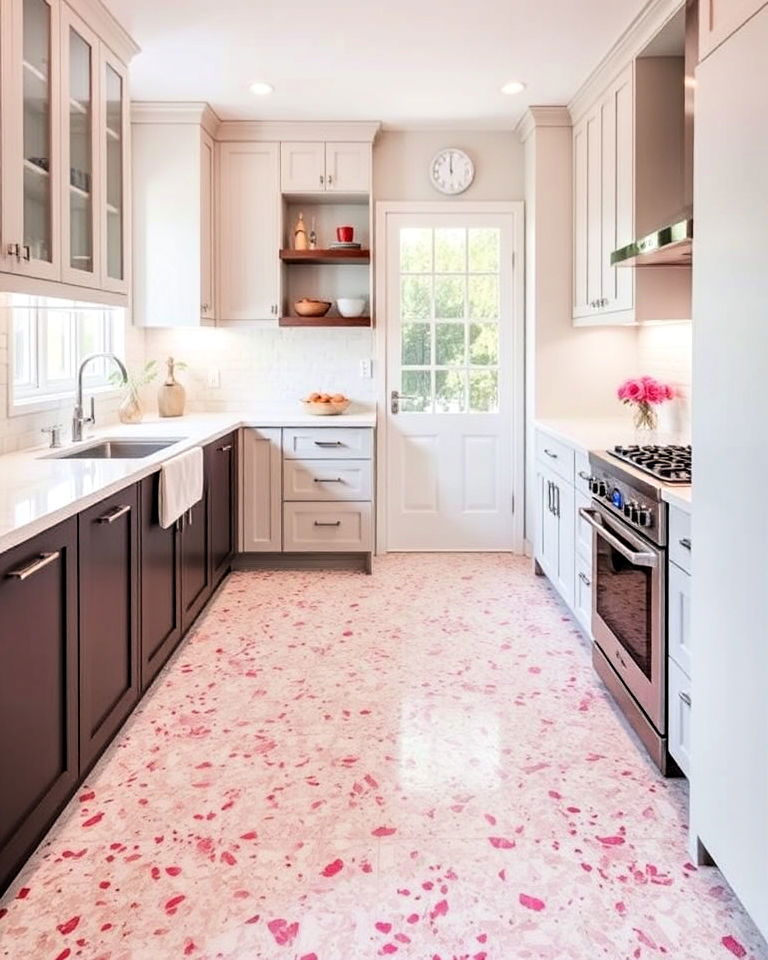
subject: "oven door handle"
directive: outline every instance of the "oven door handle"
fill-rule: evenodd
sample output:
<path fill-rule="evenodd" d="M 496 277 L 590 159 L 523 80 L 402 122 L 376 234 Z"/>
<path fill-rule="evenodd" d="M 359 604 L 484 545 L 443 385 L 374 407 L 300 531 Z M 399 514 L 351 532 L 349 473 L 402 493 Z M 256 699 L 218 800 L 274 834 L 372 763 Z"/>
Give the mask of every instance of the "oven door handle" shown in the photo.
<path fill-rule="evenodd" d="M 657 566 L 657 555 L 650 552 L 636 552 L 629 549 L 625 543 L 612 533 L 604 523 L 598 511 L 580 507 L 579 515 L 602 537 L 621 554 L 634 565 L 653 568 Z"/>

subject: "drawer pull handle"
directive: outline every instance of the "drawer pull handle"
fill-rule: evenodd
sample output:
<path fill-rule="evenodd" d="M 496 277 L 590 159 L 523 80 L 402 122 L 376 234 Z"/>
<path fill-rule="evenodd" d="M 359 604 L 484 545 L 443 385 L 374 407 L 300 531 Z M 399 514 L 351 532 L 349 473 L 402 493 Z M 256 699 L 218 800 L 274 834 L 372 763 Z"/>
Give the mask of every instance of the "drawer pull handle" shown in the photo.
<path fill-rule="evenodd" d="M 544 452 L 548 457 L 549 457 L 553 459 L 558 459 L 558 455 L 555 453 L 546 448 L 545 447 Z"/>
<path fill-rule="evenodd" d="M 691 539 L 687 538 L 683 538 L 679 540 L 680 546 L 689 551 L 692 551 L 692 546 Z"/>
<path fill-rule="evenodd" d="M 344 445 L 341 441 L 321 441 L 315 440 L 314 443 L 316 446 L 323 447 L 340 447 Z"/>
<path fill-rule="evenodd" d="M 232 450 L 233 446 L 232 444 L 227 444 L 217 448 L 219 452 L 227 452 Z"/>
<path fill-rule="evenodd" d="M 131 511 L 131 505 L 118 506 L 111 512 L 103 516 L 98 518 L 97 522 L 101 524 L 111 524 L 113 523 Z"/>
<path fill-rule="evenodd" d="M 579 575 L 580 580 L 586 585 L 584 586 L 590 587 L 591 585 L 591 580 L 582 572 L 580 572 Z"/>
<path fill-rule="evenodd" d="M 39 554 L 39 558 L 27 565 L 16 570 L 10 571 L 7 575 L 7 577 L 23 581 L 32 576 L 52 563 L 60 557 L 60 551 Z"/>
<path fill-rule="evenodd" d="M 313 482 L 318 483 L 342 483 L 344 482 L 342 478 L 314 478 Z"/>
<path fill-rule="evenodd" d="M 326 522 L 314 521 L 314 526 L 319 527 L 340 527 L 341 521 L 339 520 L 334 522 Z"/>
<path fill-rule="evenodd" d="M 678 693 L 680 699 L 686 706 L 691 707 L 692 703 L 691 697 L 686 691 L 682 691 Z"/>

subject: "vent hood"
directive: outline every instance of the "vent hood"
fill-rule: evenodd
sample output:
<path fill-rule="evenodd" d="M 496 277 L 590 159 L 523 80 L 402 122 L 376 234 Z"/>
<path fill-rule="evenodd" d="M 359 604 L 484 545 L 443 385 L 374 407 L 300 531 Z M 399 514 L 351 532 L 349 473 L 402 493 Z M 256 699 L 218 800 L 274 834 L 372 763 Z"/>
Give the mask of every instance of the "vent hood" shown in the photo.
<path fill-rule="evenodd" d="M 656 140 L 655 144 L 639 143 L 636 148 L 646 157 L 651 148 L 657 155 L 665 149 L 668 141 L 667 160 L 679 170 L 681 160 L 683 166 L 681 187 L 683 192 L 677 194 L 677 201 L 669 204 L 673 209 L 667 211 L 665 219 L 657 229 L 647 230 L 654 225 L 653 220 L 662 211 L 657 210 L 655 215 L 648 209 L 637 209 L 638 220 L 644 220 L 646 232 L 639 239 L 611 253 L 611 266 L 691 266 L 693 247 L 693 143 L 695 72 L 698 59 L 698 3 L 694 0 L 687 0 L 685 12 L 683 126 L 682 159 L 679 141 Z M 653 206 L 649 193 L 645 191 L 646 203 Z M 663 131 L 658 131 L 658 137 L 665 137 Z M 655 197 L 664 191 L 652 191 Z M 637 165 L 642 161 L 638 154 Z"/>

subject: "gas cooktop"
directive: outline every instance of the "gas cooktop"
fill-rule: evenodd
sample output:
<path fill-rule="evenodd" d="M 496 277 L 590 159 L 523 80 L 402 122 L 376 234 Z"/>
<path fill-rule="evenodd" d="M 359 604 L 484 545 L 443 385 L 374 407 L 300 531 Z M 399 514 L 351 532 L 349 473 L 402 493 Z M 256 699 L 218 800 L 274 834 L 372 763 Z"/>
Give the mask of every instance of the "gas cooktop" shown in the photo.
<path fill-rule="evenodd" d="M 690 484 L 692 452 L 690 445 L 617 445 L 609 452 L 611 456 L 626 462 L 666 484 Z"/>

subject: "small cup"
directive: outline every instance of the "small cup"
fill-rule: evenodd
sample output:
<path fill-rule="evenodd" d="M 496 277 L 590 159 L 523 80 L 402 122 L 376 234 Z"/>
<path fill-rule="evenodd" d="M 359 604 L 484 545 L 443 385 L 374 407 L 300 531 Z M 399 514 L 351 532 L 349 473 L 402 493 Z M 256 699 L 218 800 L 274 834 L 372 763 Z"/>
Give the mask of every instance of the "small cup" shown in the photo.
<path fill-rule="evenodd" d="M 351 226 L 339 226 L 336 230 L 337 240 L 341 243 L 348 243 L 353 242 L 354 232 L 354 228 Z"/>

